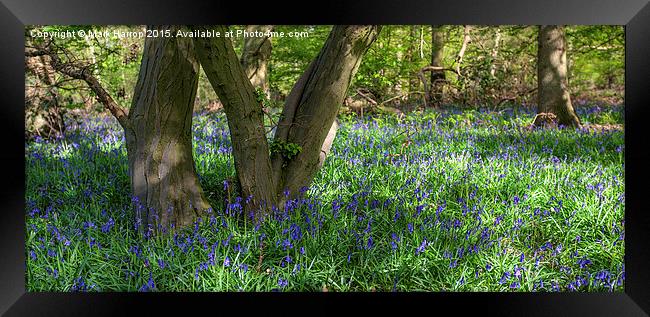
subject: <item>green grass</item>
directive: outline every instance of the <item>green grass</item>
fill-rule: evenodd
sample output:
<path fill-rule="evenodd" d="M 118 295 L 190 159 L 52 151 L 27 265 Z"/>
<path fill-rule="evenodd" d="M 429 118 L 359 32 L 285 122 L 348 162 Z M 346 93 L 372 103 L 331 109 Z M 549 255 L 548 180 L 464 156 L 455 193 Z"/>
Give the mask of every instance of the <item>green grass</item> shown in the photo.
<path fill-rule="evenodd" d="M 624 291 L 624 139 L 622 131 L 596 132 L 573 130 L 526 130 L 534 115 L 527 111 L 494 113 L 469 111 L 412 113 L 405 118 L 343 118 L 329 158 L 308 191 L 291 212 L 278 212 L 274 218 L 259 226 L 224 213 L 228 196 L 223 181 L 235 179 L 226 122 L 222 114 L 197 114 L 194 119 L 195 159 L 202 186 L 215 211 L 194 227 L 176 235 L 144 239 L 134 232 L 125 148 L 117 124 L 111 120 L 90 119 L 64 139 L 50 142 L 40 141 L 26 144 L 26 226 L 26 284 L 28 291 L 139 291 L 147 284 L 157 291 L 321 291 L 324 287 L 332 291 Z M 622 123 L 622 108 L 578 111 L 584 123 Z"/>

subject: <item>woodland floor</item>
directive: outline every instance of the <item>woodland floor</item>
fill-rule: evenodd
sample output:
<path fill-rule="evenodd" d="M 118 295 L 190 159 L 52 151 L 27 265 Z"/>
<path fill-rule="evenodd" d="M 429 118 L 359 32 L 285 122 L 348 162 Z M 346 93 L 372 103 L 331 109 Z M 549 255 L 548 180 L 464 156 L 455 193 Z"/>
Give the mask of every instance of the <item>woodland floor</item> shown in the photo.
<path fill-rule="evenodd" d="M 407 114 L 402 118 L 390 116 L 358 118 L 344 115 L 330 155 L 310 189 L 296 202 L 259 227 L 241 219 L 234 192 L 234 171 L 227 123 L 222 113 L 196 113 L 193 130 L 196 166 L 202 186 L 215 211 L 191 229 L 170 236 L 145 239 L 134 232 L 125 147 L 121 131 L 113 118 L 89 117 L 60 140 L 26 142 L 26 285 L 28 291 L 365 291 L 623 291 L 625 278 L 624 255 L 624 160 L 623 107 L 584 107 L 576 109 L 585 129 L 527 129 L 535 113 L 527 110 L 492 112 L 451 109 Z"/>

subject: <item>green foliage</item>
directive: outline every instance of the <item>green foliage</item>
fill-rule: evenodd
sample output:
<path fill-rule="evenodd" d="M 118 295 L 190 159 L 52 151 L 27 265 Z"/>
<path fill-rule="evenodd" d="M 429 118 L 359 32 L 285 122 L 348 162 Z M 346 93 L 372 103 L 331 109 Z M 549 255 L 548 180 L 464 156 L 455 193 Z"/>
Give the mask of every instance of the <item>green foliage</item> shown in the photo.
<path fill-rule="evenodd" d="M 269 80 L 272 89 L 282 95 L 287 95 L 300 76 L 307 68 L 313 59 L 317 56 L 329 33 L 331 26 L 283 26 L 279 25 L 274 27 L 274 31 L 287 33 L 292 32 L 305 31 L 309 32 L 309 36 L 300 38 L 296 37 L 275 37 L 271 39 L 272 43 L 272 54 L 269 66 Z"/>
<path fill-rule="evenodd" d="M 537 85 L 536 74 L 537 26 L 473 26 L 470 35 L 471 39 L 461 64 L 457 60 L 463 37 L 463 26 L 443 26 L 445 45 L 443 51 L 443 67 L 460 69 L 460 76 L 450 71 L 445 72 L 446 80 L 443 84 L 445 104 L 462 105 L 466 107 L 527 105 L 536 104 L 534 89 Z M 431 25 L 389 25 L 383 27 L 376 41 L 366 53 L 352 82 L 350 94 L 354 94 L 359 87 L 371 92 L 380 101 L 403 95 L 386 106 L 420 105 L 425 88 L 417 76 L 419 70 L 431 63 Z M 624 95 L 624 29 L 620 26 L 566 26 L 565 30 L 568 46 L 569 79 L 572 98 L 578 106 L 586 102 L 599 102 L 603 104 L 622 103 Z M 139 69 L 144 39 L 132 38 L 115 38 L 113 31 L 141 31 L 143 26 L 31 26 L 26 30 L 61 31 L 109 31 L 110 37 L 57 39 L 56 44 L 74 53 L 76 59 L 86 62 L 112 96 L 124 106 L 129 106 Z M 271 99 L 264 104 L 272 107 L 280 104 L 299 77 L 318 54 L 332 26 L 287 26 L 277 25 L 274 31 L 286 33 L 307 30 L 309 37 L 273 37 L 268 79 L 272 90 Z M 62 76 L 57 77 L 62 81 L 60 93 L 68 105 L 87 106 L 95 102 L 91 92 L 75 81 L 64 81 Z M 218 99 L 205 74 L 201 70 L 196 109 L 202 108 Z M 243 38 L 235 37 L 230 39 L 237 54 L 241 53 Z M 231 30 L 243 29 L 242 25 L 232 25 Z M 497 29 L 499 41 L 497 46 Z"/>
<path fill-rule="evenodd" d="M 269 146 L 271 153 L 277 153 L 284 157 L 285 159 L 290 160 L 297 155 L 302 151 L 302 147 L 295 143 L 273 140 Z"/>
<path fill-rule="evenodd" d="M 139 71 L 144 40 L 139 38 L 118 37 L 112 32 L 117 31 L 140 31 L 142 27 L 134 26 L 33 26 L 25 28 L 27 37 L 30 30 L 52 32 L 61 32 L 68 31 L 75 32 L 84 30 L 87 36 L 78 36 L 63 38 L 55 38 L 54 45 L 69 50 L 70 54 L 58 54 L 65 61 L 71 57 L 76 62 L 89 68 L 102 85 L 116 101 L 126 107 L 129 106 Z M 81 83 L 67 80 L 63 75 L 57 74 L 57 81 L 61 81 L 59 92 L 69 105 L 81 108 L 94 103 L 94 94 Z M 108 32 L 109 37 L 95 37 L 93 32 Z M 37 37 L 30 40 L 40 41 Z"/>

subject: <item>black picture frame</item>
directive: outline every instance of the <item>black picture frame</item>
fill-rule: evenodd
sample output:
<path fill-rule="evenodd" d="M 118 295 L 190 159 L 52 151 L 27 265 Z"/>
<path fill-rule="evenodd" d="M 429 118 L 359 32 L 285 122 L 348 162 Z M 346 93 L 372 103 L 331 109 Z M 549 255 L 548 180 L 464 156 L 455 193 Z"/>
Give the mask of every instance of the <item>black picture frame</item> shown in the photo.
<path fill-rule="evenodd" d="M 649 157 L 646 153 L 646 122 L 650 116 L 649 82 L 650 74 L 650 6 L 646 0 L 621 0 L 483 1 L 460 0 L 432 1 L 338 1 L 288 4 L 276 2 L 257 3 L 231 1 L 198 3 L 187 1 L 126 1 L 76 0 L 70 1 L 0 0 L 0 113 L 3 143 L 0 160 L 4 177 L 3 189 L 0 193 L 0 243 L 2 247 L 0 258 L 0 311 L 9 316 L 30 316 L 123 315 L 142 310 L 152 315 L 156 312 L 169 313 L 179 309 L 189 314 L 191 310 L 202 309 L 218 314 L 235 309 L 235 313 L 256 310 L 268 313 L 351 313 L 351 309 L 367 315 L 368 310 L 387 311 L 395 307 L 402 314 L 419 312 L 432 313 L 444 312 L 507 316 L 647 316 L 650 311 L 650 250 L 647 246 L 650 239 L 650 205 L 645 196 Z M 596 24 L 625 25 L 626 42 L 625 99 L 625 201 L 625 293 L 352 293 L 346 294 L 324 293 L 291 294 L 255 293 L 98 293 L 25 293 L 25 232 L 24 95 L 24 26 L 34 24 L 160 24 L 174 24 L 458 24 L 492 25 L 509 24 Z M 313 304 L 311 308 L 297 308 L 302 304 Z"/>

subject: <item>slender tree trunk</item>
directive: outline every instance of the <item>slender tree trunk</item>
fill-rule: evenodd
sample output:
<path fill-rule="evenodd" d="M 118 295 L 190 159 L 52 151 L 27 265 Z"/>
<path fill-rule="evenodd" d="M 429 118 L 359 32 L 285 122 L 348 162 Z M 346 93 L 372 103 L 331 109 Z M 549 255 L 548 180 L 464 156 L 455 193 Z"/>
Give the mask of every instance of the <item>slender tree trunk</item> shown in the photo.
<path fill-rule="evenodd" d="M 313 61 L 294 86 L 287 99 L 274 137 L 275 151 L 269 155 L 269 146 L 265 136 L 261 110 L 255 99 L 253 87 L 237 61 L 230 39 L 220 37 L 206 38 L 195 38 L 201 63 L 213 87 L 224 104 L 233 143 L 233 154 L 243 197 L 255 204 L 247 209 L 253 211 L 268 210 L 271 205 L 281 206 L 288 197 L 298 195 L 301 188 L 308 185 L 329 151 L 336 132 L 335 116 L 344 98 L 352 78 L 360 63 L 361 58 L 369 46 L 376 38 L 379 28 L 375 26 L 334 26 L 317 58 Z M 298 153 L 288 153 L 285 149 L 292 146 L 301 148 Z M 216 30 L 223 33 L 227 29 L 220 25 Z"/>
<path fill-rule="evenodd" d="M 461 66 L 467 47 L 471 40 L 471 26 L 465 24 L 464 28 L 463 41 L 460 49 L 457 55 L 456 62 L 456 73 L 458 74 L 462 73 L 460 71 Z"/>
<path fill-rule="evenodd" d="M 247 76 L 255 88 L 260 88 L 266 94 L 267 98 L 270 98 L 270 89 L 268 79 L 268 65 L 270 58 L 272 49 L 272 45 L 270 37 L 264 35 L 259 37 L 245 37 L 242 53 L 240 61 Z M 273 30 L 273 25 L 248 25 L 245 29 L 246 32 L 258 32 L 265 33 Z"/>
<path fill-rule="evenodd" d="M 199 74 L 199 67 L 193 43 L 189 38 L 146 38 L 141 67 L 129 115 L 129 127 L 126 134 L 131 182 L 134 195 L 143 208 L 137 208 L 136 220 L 145 232 L 150 228 L 155 231 L 164 230 L 170 227 L 184 227 L 190 225 L 210 207 L 204 196 L 196 174 L 192 149 L 192 119 Z M 172 27 L 172 33 L 177 32 Z"/>
<path fill-rule="evenodd" d="M 496 29 L 493 49 L 491 53 L 492 63 L 491 61 L 490 72 L 491 77 L 495 78 L 496 68 L 496 59 L 498 55 L 499 47 L 501 36 L 501 31 L 499 27 L 496 28 Z"/>
<path fill-rule="evenodd" d="M 409 94 L 418 91 L 420 83 L 416 75 L 411 73 L 409 66 L 416 64 L 416 52 L 418 38 L 417 33 L 417 25 L 413 25 L 409 27 L 409 37 L 408 44 L 406 52 L 405 60 L 407 65 L 409 82 Z M 413 99 L 410 95 L 408 99 Z"/>
<path fill-rule="evenodd" d="M 561 125 L 579 127 L 581 126 L 580 120 L 575 113 L 571 101 L 567 78 L 566 40 L 562 26 L 549 25 L 551 26 L 540 26 L 538 38 L 538 114 L 551 113 L 557 116 L 557 123 Z"/>
<path fill-rule="evenodd" d="M 45 49 L 38 51 L 26 52 L 26 56 L 49 55 L 52 59 L 52 66 L 59 72 L 73 78 L 85 81 L 95 94 L 100 103 L 104 105 L 117 120 L 124 130 L 126 140 L 130 179 L 134 200 L 136 204 L 136 225 L 139 232 L 147 234 L 161 232 L 190 225 L 210 207 L 204 196 L 196 174 L 193 157 L 191 127 L 193 106 L 197 89 L 199 65 L 196 59 L 193 40 L 180 38 L 157 37 L 146 39 L 143 57 L 130 112 L 118 105 L 112 97 L 92 74 L 88 67 L 60 59 L 58 53 Z M 160 31 L 168 29 L 174 34 L 177 27 L 154 27 Z"/>
<path fill-rule="evenodd" d="M 432 43 L 431 56 L 431 66 L 436 67 L 442 67 L 444 50 L 444 34 L 442 26 L 436 25 L 432 25 Z M 443 99 L 443 86 L 442 84 L 445 79 L 445 72 L 441 70 L 439 71 L 432 71 L 430 79 L 429 96 L 431 96 L 432 102 L 428 103 L 438 108 L 441 104 Z"/>

